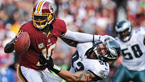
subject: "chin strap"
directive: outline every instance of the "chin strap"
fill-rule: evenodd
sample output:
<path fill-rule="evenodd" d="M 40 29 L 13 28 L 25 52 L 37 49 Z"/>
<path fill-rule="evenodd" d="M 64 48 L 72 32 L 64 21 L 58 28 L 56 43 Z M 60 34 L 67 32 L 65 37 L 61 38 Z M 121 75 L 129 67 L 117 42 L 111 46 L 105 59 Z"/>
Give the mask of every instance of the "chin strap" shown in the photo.
<path fill-rule="evenodd" d="M 54 21 L 54 17 L 50 21 L 48 21 L 48 24 L 51 24 L 53 20 Z M 48 19 L 47 19 L 48 20 Z"/>
<path fill-rule="evenodd" d="M 144 44 L 145 46 L 145 37 L 143 42 Z"/>

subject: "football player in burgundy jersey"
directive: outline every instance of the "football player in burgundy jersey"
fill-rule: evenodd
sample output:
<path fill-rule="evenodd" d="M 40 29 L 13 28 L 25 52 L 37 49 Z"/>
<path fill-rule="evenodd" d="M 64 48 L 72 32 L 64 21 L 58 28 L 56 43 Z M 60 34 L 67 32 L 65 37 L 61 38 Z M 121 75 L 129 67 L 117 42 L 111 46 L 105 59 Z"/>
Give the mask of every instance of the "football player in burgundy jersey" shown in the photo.
<path fill-rule="evenodd" d="M 29 49 L 24 53 L 19 56 L 19 63 L 18 72 L 18 76 L 21 81 L 35 82 L 43 82 L 48 81 L 48 77 L 51 78 L 50 75 L 45 74 L 45 69 L 46 67 L 41 65 L 39 61 L 40 57 L 40 54 L 42 54 L 47 58 L 52 55 L 53 51 L 55 47 L 56 43 L 58 37 L 70 39 L 79 42 L 86 42 L 94 40 L 100 40 L 104 41 L 106 37 L 112 37 L 107 35 L 104 36 L 87 34 L 84 33 L 74 32 L 67 30 L 65 22 L 63 20 L 56 18 L 55 17 L 55 10 L 54 5 L 44 0 L 39 0 L 35 5 L 33 9 L 32 16 L 32 20 L 28 22 L 21 26 L 19 33 L 22 32 L 28 32 L 31 42 Z M 10 42 L 6 45 L 4 51 L 7 53 L 11 53 L 14 49 L 14 45 L 16 37 Z"/>

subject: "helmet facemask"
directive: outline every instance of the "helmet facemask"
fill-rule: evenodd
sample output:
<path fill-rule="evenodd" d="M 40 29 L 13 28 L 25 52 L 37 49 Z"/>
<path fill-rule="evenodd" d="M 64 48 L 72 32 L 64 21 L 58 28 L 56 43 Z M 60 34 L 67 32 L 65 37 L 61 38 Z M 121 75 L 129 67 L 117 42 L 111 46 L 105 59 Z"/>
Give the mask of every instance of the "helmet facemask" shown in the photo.
<path fill-rule="evenodd" d="M 45 13 L 41 14 L 37 13 L 32 13 L 32 15 L 33 25 L 39 29 L 42 29 L 49 24 L 50 24 L 50 21 L 51 23 L 53 19 L 51 14 L 49 13 Z"/>
<path fill-rule="evenodd" d="M 93 49 L 93 51 L 98 58 L 103 61 L 113 61 L 117 59 L 120 55 L 120 51 L 121 53 L 119 44 L 112 40 L 108 40 L 104 43 L 100 42 L 102 43 L 97 43 Z"/>
<path fill-rule="evenodd" d="M 130 22 L 126 20 L 122 20 L 124 21 L 119 22 L 115 28 L 116 31 L 119 38 L 124 42 L 128 41 L 131 37 L 132 31 L 132 27 Z"/>
<path fill-rule="evenodd" d="M 104 61 L 104 59 L 105 61 L 108 53 L 108 51 L 105 45 L 101 42 L 99 43 L 97 43 L 94 48 L 93 51 L 98 58 Z"/>
<path fill-rule="evenodd" d="M 132 30 L 128 28 L 123 31 L 121 32 L 118 32 L 118 36 L 121 40 L 125 42 L 129 40 L 131 36 Z"/>

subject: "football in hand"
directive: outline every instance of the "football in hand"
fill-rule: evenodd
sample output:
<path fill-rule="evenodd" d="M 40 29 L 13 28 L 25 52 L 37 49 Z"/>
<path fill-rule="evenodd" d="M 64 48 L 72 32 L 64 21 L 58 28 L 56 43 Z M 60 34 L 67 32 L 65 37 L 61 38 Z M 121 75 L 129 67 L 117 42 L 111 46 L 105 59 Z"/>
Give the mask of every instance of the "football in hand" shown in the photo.
<path fill-rule="evenodd" d="M 30 38 L 28 33 L 27 32 L 23 32 L 16 38 L 14 48 L 17 55 L 19 55 L 23 53 L 28 50 L 28 49 L 30 45 Z"/>

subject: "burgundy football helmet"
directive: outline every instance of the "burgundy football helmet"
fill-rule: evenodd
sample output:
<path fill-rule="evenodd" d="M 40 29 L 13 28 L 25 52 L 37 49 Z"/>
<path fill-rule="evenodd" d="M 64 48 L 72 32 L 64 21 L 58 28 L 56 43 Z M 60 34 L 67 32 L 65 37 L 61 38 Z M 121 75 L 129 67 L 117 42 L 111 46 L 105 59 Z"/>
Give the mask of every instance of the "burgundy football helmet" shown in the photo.
<path fill-rule="evenodd" d="M 32 16 L 33 24 L 36 28 L 41 29 L 43 29 L 47 24 L 51 24 L 54 19 L 55 11 L 54 5 L 47 1 L 43 0 L 39 0 L 35 5 L 33 9 Z"/>

